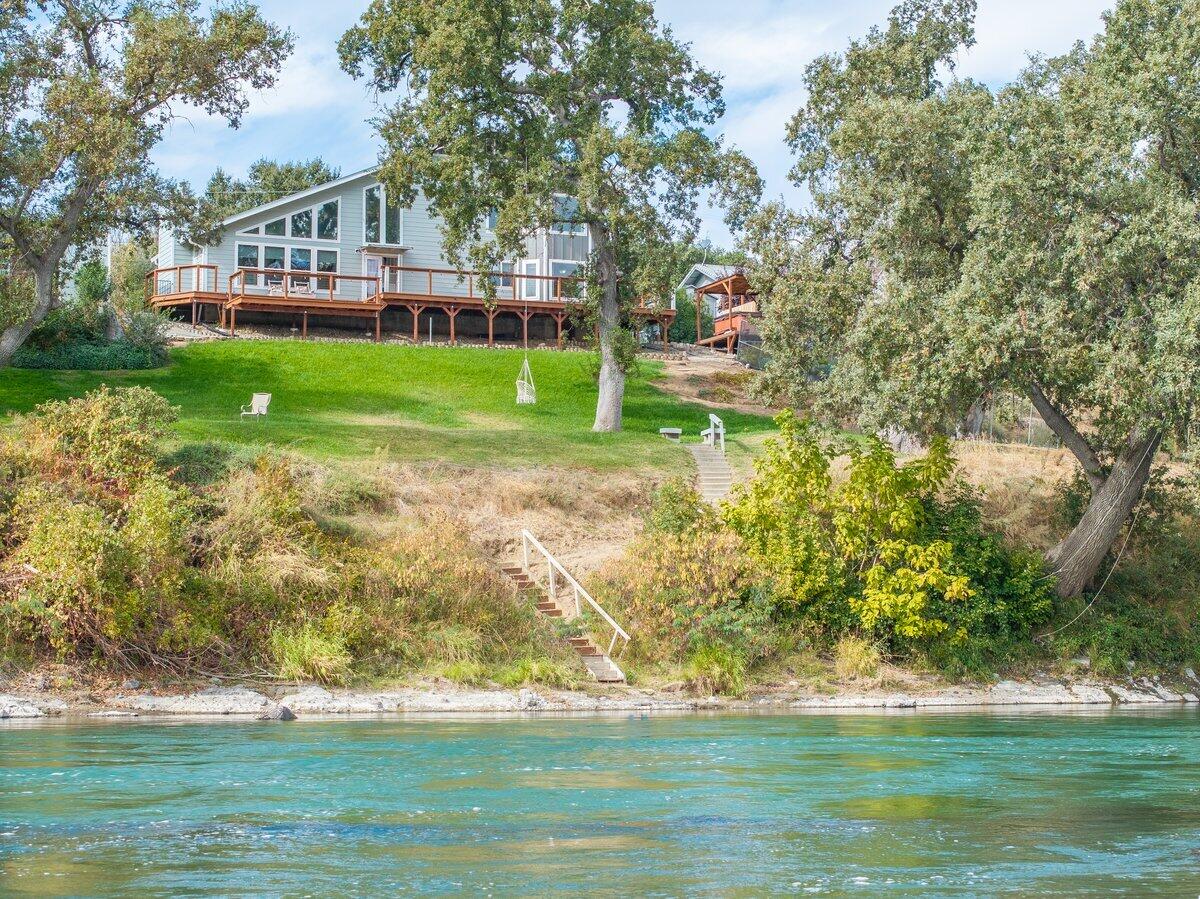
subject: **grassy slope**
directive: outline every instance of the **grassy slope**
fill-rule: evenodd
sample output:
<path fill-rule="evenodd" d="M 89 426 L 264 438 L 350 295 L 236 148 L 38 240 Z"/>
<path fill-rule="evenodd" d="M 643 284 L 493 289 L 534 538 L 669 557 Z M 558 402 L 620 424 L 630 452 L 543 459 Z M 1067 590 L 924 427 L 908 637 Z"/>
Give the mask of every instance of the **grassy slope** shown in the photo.
<path fill-rule="evenodd" d="M 282 447 L 317 458 L 363 458 L 377 454 L 403 461 L 443 460 L 470 465 L 570 465 L 602 469 L 675 467 L 681 460 L 681 451 L 658 436 L 659 427 L 676 426 L 693 436 L 707 425 L 707 408 L 685 404 L 652 386 L 660 367 L 647 362 L 628 383 L 623 434 L 592 434 L 595 397 L 592 355 L 574 352 L 530 351 L 530 363 L 538 390 L 537 406 L 516 407 L 514 384 L 522 363 L 523 351 L 281 341 L 221 341 L 176 349 L 166 369 L 134 372 L 54 372 L 11 369 L 0 371 L 0 411 L 24 413 L 43 400 L 75 396 L 100 384 L 150 386 L 181 408 L 178 432 L 184 440 L 214 439 L 249 445 Z M 270 417 L 262 421 L 239 421 L 238 409 L 257 391 L 273 393 Z M 730 434 L 755 435 L 771 428 L 768 418 L 730 413 L 724 416 Z"/>

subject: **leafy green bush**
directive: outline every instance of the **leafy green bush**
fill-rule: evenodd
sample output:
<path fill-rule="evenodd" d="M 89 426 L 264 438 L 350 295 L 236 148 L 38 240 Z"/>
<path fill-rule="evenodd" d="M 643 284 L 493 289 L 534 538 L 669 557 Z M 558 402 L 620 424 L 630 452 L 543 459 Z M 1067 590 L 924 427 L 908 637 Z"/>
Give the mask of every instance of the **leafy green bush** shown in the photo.
<path fill-rule="evenodd" d="M 688 654 L 684 668 L 684 675 L 689 689 L 700 695 L 727 695 L 738 696 L 745 692 L 747 684 L 748 663 L 744 652 L 739 648 L 720 643 L 700 644 Z"/>
<path fill-rule="evenodd" d="M 165 348 L 135 344 L 127 341 L 77 340 L 44 347 L 30 344 L 23 347 L 14 354 L 12 361 L 13 367 L 31 369 L 97 371 L 140 370 L 162 367 L 167 359 Z"/>

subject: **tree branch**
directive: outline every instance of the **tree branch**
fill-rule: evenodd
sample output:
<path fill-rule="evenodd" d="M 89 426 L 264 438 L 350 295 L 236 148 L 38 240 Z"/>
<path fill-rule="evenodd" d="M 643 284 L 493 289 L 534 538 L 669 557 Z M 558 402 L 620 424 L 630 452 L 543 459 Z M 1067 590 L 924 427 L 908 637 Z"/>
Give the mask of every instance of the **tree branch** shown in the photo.
<path fill-rule="evenodd" d="M 1081 464 L 1090 486 L 1095 490 L 1104 484 L 1105 480 L 1103 466 L 1098 455 L 1084 436 L 1058 407 L 1048 398 L 1039 384 L 1032 382 L 1029 388 L 1029 395 L 1035 407 L 1043 419 Z"/>

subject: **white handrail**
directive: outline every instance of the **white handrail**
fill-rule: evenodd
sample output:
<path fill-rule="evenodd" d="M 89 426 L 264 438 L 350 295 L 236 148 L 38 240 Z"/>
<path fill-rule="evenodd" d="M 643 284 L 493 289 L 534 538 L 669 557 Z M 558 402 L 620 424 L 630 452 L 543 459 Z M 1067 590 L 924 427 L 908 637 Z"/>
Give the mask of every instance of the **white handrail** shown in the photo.
<path fill-rule="evenodd" d="M 725 452 L 725 427 L 723 421 L 719 417 L 714 414 L 710 413 L 710 428 L 701 432 L 701 436 L 706 444 L 714 446 L 718 444 L 723 455 Z"/>
<path fill-rule="evenodd" d="M 612 656 L 618 636 L 624 640 L 622 647 L 630 641 L 629 635 L 591 596 L 587 591 L 536 538 L 529 530 L 523 528 L 522 537 L 524 567 L 532 579 L 537 580 L 530 565 L 530 546 L 543 557 L 547 566 L 547 582 L 546 589 L 552 601 L 557 602 L 557 582 L 560 575 L 572 589 L 576 617 L 582 614 L 583 606 L 581 600 L 586 602 L 614 631 L 607 655 Z"/>

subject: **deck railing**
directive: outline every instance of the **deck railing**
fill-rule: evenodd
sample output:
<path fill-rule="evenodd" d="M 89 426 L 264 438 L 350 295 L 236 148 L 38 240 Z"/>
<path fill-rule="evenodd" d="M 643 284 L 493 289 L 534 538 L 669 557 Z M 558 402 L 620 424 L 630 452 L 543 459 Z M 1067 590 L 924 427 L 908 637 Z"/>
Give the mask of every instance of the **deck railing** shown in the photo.
<path fill-rule="evenodd" d="M 485 298 L 484 280 L 489 280 L 493 286 L 493 297 L 499 300 L 519 302 L 571 302 L 582 298 L 586 284 L 585 279 L 575 276 L 540 275 L 522 273 L 518 271 L 496 271 L 490 272 L 397 265 L 382 267 L 384 292 L 439 299 L 450 298 L 481 300 Z"/>
<path fill-rule="evenodd" d="M 215 264 L 204 264 L 195 263 L 156 268 L 147 274 L 145 280 L 145 296 L 148 303 L 153 297 L 192 292 L 217 292 L 218 268 Z"/>
<path fill-rule="evenodd" d="M 381 293 L 381 278 L 377 276 L 351 275 L 332 272 L 313 272 L 267 268 L 241 267 L 228 277 L 227 294 L 230 301 L 235 299 L 268 297 L 301 301 L 306 299 L 336 302 L 367 302 L 378 299 Z M 337 295 L 344 282 L 366 286 L 354 296 Z"/>
<path fill-rule="evenodd" d="M 529 576 L 545 590 L 553 602 L 557 604 L 560 591 L 560 578 L 564 583 L 561 588 L 570 592 L 575 615 L 566 617 L 580 617 L 586 607 L 597 614 L 613 631 L 606 655 L 613 657 L 618 639 L 622 639 L 621 649 L 631 640 L 628 633 L 604 610 L 578 582 L 536 538 L 529 530 L 525 529 L 522 533 L 524 567 Z M 541 582 L 530 562 L 538 555 L 546 566 L 546 583 Z"/>

